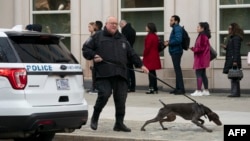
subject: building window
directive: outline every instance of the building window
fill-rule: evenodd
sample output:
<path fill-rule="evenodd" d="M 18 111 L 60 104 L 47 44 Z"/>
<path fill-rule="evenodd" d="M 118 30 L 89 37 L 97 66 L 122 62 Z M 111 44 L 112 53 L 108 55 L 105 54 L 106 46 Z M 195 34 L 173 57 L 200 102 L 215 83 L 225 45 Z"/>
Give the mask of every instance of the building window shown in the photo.
<path fill-rule="evenodd" d="M 31 0 L 32 2 L 32 10 L 31 21 L 34 23 L 42 25 L 42 32 L 57 34 L 65 36 L 65 40 L 62 40 L 65 45 L 70 49 L 70 32 L 71 34 L 70 27 L 70 0 Z"/>
<path fill-rule="evenodd" d="M 136 40 L 134 46 L 135 51 L 140 55 L 144 54 L 143 53 L 144 45 L 144 39 L 147 34 L 146 30 L 145 32 L 145 27 L 148 22 L 152 22 L 156 24 L 157 30 L 157 34 L 162 38 L 164 38 L 164 0 L 119 0 L 119 11 L 121 19 L 124 19 L 132 25 L 136 31 Z M 163 55 L 163 54 L 164 53 L 160 54 Z"/>
<path fill-rule="evenodd" d="M 248 51 L 250 50 L 250 48 L 247 44 L 247 42 L 250 42 L 250 26 L 249 22 L 250 14 L 249 16 L 250 10 L 250 0 L 219 0 L 218 3 L 219 18 L 218 20 L 219 24 L 218 31 L 218 37 L 219 45 L 217 46 L 220 46 L 220 44 L 226 44 L 227 40 L 228 30 L 228 26 L 232 23 L 234 22 L 239 24 L 242 29 L 244 30 L 244 38 L 242 44 L 241 50 L 241 54 L 242 56 L 246 56 Z M 219 47 L 220 52 L 220 56 L 225 56 L 225 52 L 224 49 L 220 48 Z"/>

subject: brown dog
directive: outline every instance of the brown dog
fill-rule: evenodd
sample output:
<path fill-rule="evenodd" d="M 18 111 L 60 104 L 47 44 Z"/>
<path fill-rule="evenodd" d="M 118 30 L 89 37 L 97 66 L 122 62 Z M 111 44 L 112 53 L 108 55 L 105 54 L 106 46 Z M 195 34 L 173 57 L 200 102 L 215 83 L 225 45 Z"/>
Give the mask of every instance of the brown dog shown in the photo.
<path fill-rule="evenodd" d="M 160 109 L 156 117 L 150 120 L 146 121 L 144 125 L 141 127 L 141 131 L 145 131 L 145 126 L 151 123 L 159 121 L 160 124 L 163 130 L 167 130 L 169 128 L 165 128 L 162 123 L 165 122 L 171 122 L 175 120 L 177 115 L 185 119 L 186 120 L 191 120 L 193 123 L 202 128 L 208 132 L 212 132 L 212 130 L 204 126 L 204 120 L 200 119 L 203 116 L 208 117 L 209 121 L 213 121 L 215 124 L 219 126 L 222 125 L 218 115 L 207 107 L 201 104 L 195 103 L 184 103 L 166 104 L 164 103 L 160 100 L 164 107 Z"/>

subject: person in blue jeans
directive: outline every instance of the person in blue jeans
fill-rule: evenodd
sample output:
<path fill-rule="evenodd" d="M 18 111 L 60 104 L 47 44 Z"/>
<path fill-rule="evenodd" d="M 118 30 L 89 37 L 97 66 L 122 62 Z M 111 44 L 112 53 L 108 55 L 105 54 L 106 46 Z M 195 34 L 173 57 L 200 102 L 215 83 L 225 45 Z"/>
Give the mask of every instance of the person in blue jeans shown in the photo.
<path fill-rule="evenodd" d="M 176 94 L 185 94 L 185 90 L 184 85 L 182 72 L 181 65 L 181 58 L 183 54 L 183 49 L 181 44 L 182 42 L 182 34 L 183 30 L 181 26 L 179 25 L 180 21 L 180 17 L 176 15 L 173 15 L 170 19 L 170 26 L 174 29 L 172 29 L 169 40 L 164 43 L 166 44 L 164 45 L 169 46 L 169 53 L 171 57 L 173 64 L 174 69 L 176 77 L 176 86 L 174 90 L 169 93 Z"/>

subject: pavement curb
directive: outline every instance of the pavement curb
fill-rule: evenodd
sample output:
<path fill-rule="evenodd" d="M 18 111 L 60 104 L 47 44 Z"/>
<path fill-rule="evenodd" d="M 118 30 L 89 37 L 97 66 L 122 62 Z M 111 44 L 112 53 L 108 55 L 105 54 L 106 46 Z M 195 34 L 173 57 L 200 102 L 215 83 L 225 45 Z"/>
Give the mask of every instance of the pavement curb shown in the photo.
<path fill-rule="evenodd" d="M 122 141 L 167 141 L 165 140 L 159 140 L 145 139 L 141 139 L 129 138 L 115 137 L 99 136 L 100 137 L 94 136 L 86 136 L 88 135 L 81 136 L 65 134 L 66 135 L 56 135 L 55 139 L 52 141 L 119 141 L 117 140 Z"/>

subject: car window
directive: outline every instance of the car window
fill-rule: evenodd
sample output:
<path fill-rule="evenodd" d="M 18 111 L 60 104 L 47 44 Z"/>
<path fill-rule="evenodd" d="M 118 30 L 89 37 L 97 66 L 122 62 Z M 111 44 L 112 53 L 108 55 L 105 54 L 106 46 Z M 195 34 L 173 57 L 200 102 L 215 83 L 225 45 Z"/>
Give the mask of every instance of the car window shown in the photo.
<path fill-rule="evenodd" d="M 19 55 L 20 59 L 25 63 L 73 63 L 77 63 L 76 59 L 73 56 L 60 40 L 60 39 L 55 37 L 49 36 L 44 37 L 42 36 L 16 36 L 14 37 L 10 37 L 12 43 L 14 47 Z"/>
<path fill-rule="evenodd" d="M 5 63 L 10 62 L 16 62 L 17 60 L 11 47 L 6 37 L 0 37 L 0 62 L 7 62 Z"/>

